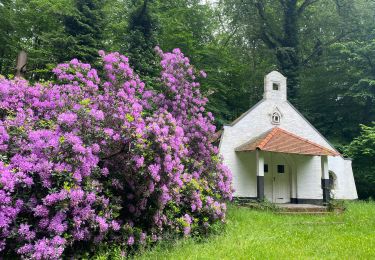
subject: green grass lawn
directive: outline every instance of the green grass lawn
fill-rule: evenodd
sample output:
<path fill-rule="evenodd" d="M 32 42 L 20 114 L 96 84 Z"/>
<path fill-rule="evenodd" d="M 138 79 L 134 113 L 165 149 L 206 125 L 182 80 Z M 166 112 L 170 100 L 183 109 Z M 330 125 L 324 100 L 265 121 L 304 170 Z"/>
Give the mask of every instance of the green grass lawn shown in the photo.
<path fill-rule="evenodd" d="M 260 211 L 237 207 L 233 205 L 229 207 L 226 229 L 218 235 L 212 235 L 202 242 L 191 238 L 179 240 L 172 244 L 161 244 L 137 256 L 136 259 L 249 259 L 253 258 L 260 259 L 284 259 L 297 258 L 322 259 L 375 259 L 375 203 L 353 202 L 348 204 L 347 210 L 342 214 L 331 213 L 323 216 L 303 215 L 282 215 L 270 212 Z"/>

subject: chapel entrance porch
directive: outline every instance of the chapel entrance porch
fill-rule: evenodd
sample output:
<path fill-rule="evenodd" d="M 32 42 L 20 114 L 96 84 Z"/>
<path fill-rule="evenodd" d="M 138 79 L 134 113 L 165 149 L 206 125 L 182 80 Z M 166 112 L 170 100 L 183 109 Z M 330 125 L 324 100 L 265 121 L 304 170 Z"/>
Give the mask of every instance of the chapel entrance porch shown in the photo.
<path fill-rule="evenodd" d="M 277 127 L 276 127 L 236 148 L 235 150 L 241 161 L 241 157 L 245 158 L 247 154 L 254 158 L 255 163 L 250 166 L 253 170 L 249 169 L 249 174 L 255 170 L 256 178 L 256 196 L 258 200 L 266 199 L 275 203 L 314 203 L 319 204 L 319 202 L 327 203 L 330 198 L 328 163 L 328 156 L 336 156 L 338 153 L 295 135 Z"/>

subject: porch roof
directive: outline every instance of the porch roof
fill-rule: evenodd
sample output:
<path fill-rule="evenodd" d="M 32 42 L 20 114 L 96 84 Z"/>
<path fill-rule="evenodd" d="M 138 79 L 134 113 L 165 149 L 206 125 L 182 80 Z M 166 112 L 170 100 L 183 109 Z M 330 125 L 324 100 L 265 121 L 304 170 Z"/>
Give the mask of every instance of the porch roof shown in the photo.
<path fill-rule="evenodd" d="M 330 156 L 337 156 L 340 154 L 338 152 L 331 150 L 320 145 L 298 136 L 278 127 L 276 127 L 252 139 L 236 148 L 235 151 L 241 152 L 244 151 L 253 151 L 257 149 L 265 151 L 296 154 L 323 156 L 321 155 Z"/>

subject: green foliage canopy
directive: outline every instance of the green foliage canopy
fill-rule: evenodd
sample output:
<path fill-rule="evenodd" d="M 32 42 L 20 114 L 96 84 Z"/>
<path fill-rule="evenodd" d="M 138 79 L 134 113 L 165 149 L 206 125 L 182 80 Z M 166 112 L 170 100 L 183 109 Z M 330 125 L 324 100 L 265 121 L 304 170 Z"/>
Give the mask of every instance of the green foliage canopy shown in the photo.
<path fill-rule="evenodd" d="M 355 176 L 359 197 L 364 199 L 370 197 L 375 198 L 375 164 L 374 166 L 375 158 L 375 122 L 369 126 L 361 125 L 361 135 L 353 140 L 347 148 L 346 153 L 354 159 L 353 164 L 354 169 L 356 174 Z"/>

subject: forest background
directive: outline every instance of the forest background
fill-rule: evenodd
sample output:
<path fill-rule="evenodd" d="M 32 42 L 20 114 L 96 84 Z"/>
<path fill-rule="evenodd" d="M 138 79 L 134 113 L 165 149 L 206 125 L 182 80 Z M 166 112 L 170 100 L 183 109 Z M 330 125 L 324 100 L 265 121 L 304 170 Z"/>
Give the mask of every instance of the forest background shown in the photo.
<path fill-rule="evenodd" d="M 375 1 L 371 0 L 221 0 L 217 1 L 181 0 L 0 0 L 0 73 L 8 78 L 14 77 L 17 55 L 22 49 L 28 54 L 28 60 L 24 77 L 31 81 L 53 80 L 52 68 L 75 57 L 84 62 L 95 63 L 98 59 L 98 50 L 117 51 L 129 57 L 130 63 L 150 88 L 158 89 L 154 79 L 159 75 L 158 58 L 153 48 L 158 45 L 167 52 L 179 47 L 196 67 L 205 71 L 209 75 L 202 83 L 202 90 L 209 99 L 209 110 L 214 113 L 218 130 L 226 123 L 230 122 L 263 98 L 263 76 L 273 70 L 278 70 L 288 78 L 288 98 L 319 131 L 343 154 L 352 158 L 358 192 L 361 199 L 375 197 L 375 62 Z"/>

